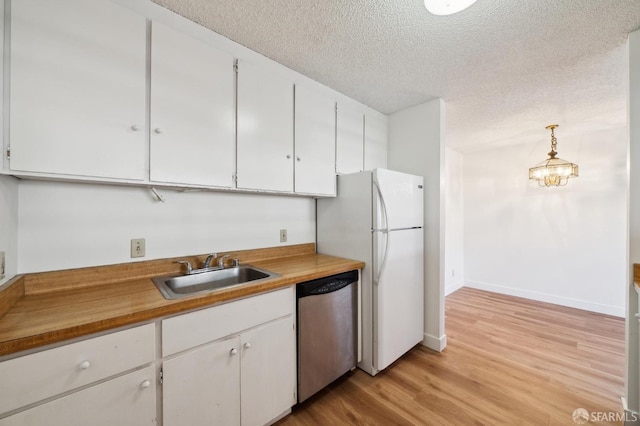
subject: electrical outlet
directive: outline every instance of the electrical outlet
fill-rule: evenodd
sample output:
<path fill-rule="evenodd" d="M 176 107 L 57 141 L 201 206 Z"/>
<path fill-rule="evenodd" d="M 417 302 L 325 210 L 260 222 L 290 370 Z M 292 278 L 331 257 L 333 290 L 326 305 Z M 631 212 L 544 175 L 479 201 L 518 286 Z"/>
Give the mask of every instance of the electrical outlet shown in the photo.
<path fill-rule="evenodd" d="M 3 279 L 5 276 L 5 251 L 0 251 L 0 279 Z"/>
<path fill-rule="evenodd" d="M 132 239 L 131 242 L 131 258 L 144 257 L 145 255 L 145 239 L 143 238 L 141 239 Z"/>
<path fill-rule="evenodd" d="M 287 230 L 285 229 L 281 229 L 280 232 L 280 242 L 287 242 Z"/>

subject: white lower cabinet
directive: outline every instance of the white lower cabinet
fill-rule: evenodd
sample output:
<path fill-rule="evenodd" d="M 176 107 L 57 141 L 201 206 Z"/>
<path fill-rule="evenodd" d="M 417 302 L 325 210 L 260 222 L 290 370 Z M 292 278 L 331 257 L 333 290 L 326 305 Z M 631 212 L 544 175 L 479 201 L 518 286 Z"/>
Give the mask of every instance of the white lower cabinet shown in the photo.
<path fill-rule="evenodd" d="M 0 426 L 31 426 L 140 425 L 156 423 L 156 380 L 155 367 L 151 364 L 156 358 L 155 323 L 140 326 L 96 337 L 0 362 Z"/>
<path fill-rule="evenodd" d="M 241 424 L 245 426 L 250 425 L 262 425 L 276 418 L 295 404 L 296 370 L 296 358 L 295 335 L 293 317 L 289 316 L 245 333 L 240 336 L 241 342 Z"/>
<path fill-rule="evenodd" d="M 234 425 L 265 425 L 288 411 L 296 403 L 296 338 L 294 324 L 295 293 L 292 287 L 281 290 L 252 297 L 168 319 L 163 321 L 163 354 L 172 354 L 176 348 L 184 348 L 184 343 L 188 341 L 193 345 L 199 345 L 163 360 L 163 426 Z M 219 330 L 225 330 L 229 334 L 221 338 Z M 201 344 L 212 337 L 218 340 Z M 182 334 L 179 327 L 189 327 Z M 201 331 L 194 334 L 194 327 Z M 209 322 L 212 318 L 220 321 Z"/>
<path fill-rule="evenodd" d="M 150 366 L 145 368 L 35 407 L 6 418 L 0 420 L 0 426 L 89 426 L 131 426 L 150 425 L 156 423 L 156 384 L 154 367 Z"/>
<path fill-rule="evenodd" d="M 240 366 L 239 347 L 239 337 L 211 343 L 193 351 L 165 361 L 163 365 L 163 426 L 234 425 L 240 424 L 240 393 L 239 370 Z"/>
<path fill-rule="evenodd" d="M 146 324 L 0 362 L 0 426 L 137 426 L 161 422 L 162 426 L 235 425 L 265 425 L 287 413 L 296 402 L 296 370 L 295 287 L 281 289 L 162 320 L 162 346 L 156 339 L 156 324 Z M 158 386 L 162 386 L 161 409 L 156 395 Z M 155 377 L 161 363 L 162 381 Z"/>

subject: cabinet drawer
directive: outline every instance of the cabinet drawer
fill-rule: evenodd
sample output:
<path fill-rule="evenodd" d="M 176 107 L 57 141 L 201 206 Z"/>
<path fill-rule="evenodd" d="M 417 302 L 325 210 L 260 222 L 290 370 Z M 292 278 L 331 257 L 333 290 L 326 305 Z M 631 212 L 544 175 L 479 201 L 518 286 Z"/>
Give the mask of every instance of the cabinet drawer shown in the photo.
<path fill-rule="evenodd" d="M 265 322 L 294 313 L 295 299 L 295 294 L 293 286 L 284 289 L 240 300 L 171 318 L 162 321 L 162 356 L 167 356 L 241 331 Z"/>
<path fill-rule="evenodd" d="M 0 426 L 29 426 L 33 425 L 72 426 L 114 426 L 137 426 L 156 423 L 156 391 L 155 370 L 152 365 L 143 369 L 139 370 L 35 407 L 6 418 L 0 420 Z"/>
<path fill-rule="evenodd" d="M 105 378 L 153 361 L 155 357 L 155 323 L 142 326 L 94 338 L 17 358 L 0 363 L 0 375 L 2 382 L 0 389 L 0 414 Z"/>

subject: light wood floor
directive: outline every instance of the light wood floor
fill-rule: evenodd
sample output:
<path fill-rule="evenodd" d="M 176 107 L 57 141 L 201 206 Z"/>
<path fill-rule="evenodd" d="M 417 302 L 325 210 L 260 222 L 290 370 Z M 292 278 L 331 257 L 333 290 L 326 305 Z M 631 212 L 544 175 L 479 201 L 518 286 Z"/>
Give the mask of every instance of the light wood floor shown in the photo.
<path fill-rule="evenodd" d="M 360 370 L 350 373 L 296 408 L 278 425 L 340 425 L 344 424 L 385 425 L 401 424 L 436 425 L 573 425 L 572 412 L 581 407 L 590 411 L 621 412 L 620 397 L 623 393 L 624 319 L 471 289 L 463 288 L 446 298 L 446 328 L 449 346 L 440 354 L 419 345 L 374 378 Z M 617 422 L 599 424 L 622 424 Z"/>

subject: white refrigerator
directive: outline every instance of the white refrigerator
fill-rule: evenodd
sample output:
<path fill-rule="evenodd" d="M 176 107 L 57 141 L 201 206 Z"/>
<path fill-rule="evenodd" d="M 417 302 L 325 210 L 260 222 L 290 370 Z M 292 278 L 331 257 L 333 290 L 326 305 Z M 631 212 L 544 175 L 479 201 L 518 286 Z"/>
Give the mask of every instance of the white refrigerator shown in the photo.
<path fill-rule="evenodd" d="M 424 280 L 423 177 L 382 169 L 376 170 L 338 176 L 338 194 L 336 198 L 317 200 L 317 249 L 319 253 L 355 259 L 366 262 L 360 280 L 359 367 L 373 376 L 388 366 L 423 339 L 424 329 Z"/>

